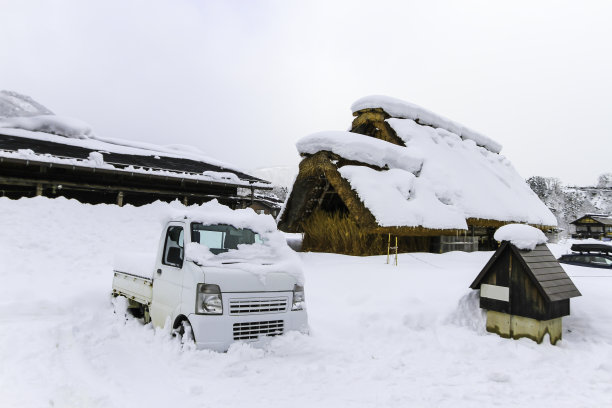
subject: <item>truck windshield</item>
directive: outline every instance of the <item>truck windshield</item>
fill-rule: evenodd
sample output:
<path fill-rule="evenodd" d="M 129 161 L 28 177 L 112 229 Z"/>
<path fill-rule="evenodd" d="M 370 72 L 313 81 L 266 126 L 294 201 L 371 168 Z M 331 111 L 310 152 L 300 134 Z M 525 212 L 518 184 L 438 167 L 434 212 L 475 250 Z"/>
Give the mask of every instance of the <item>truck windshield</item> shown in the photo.
<path fill-rule="evenodd" d="M 204 225 L 200 223 L 191 223 L 191 241 L 208 247 L 211 252 L 215 254 L 226 252 L 230 249 L 236 249 L 239 244 L 251 244 L 263 242 L 260 236 L 256 233 L 249 229 L 239 229 L 229 225 Z"/>

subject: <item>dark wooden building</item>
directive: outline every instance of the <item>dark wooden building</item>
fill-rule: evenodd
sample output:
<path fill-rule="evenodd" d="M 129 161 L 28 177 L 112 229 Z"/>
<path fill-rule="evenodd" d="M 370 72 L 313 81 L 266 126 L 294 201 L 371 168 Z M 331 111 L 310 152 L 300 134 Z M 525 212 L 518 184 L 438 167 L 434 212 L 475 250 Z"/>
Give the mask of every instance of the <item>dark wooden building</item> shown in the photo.
<path fill-rule="evenodd" d="M 531 251 L 519 249 L 508 241 L 504 241 L 471 285 L 471 289 L 480 289 L 480 307 L 487 310 L 487 331 L 496 333 L 503 337 L 518 339 L 524 336 L 540 343 L 547 332 L 553 345 L 562 338 L 562 317 L 570 314 L 570 298 L 582 295 L 545 244 L 538 245 Z"/>
<path fill-rule="evenodd" d="M 179 200 L 186 204 L 202 203 L 214 199 L 233 208 L 243 208 L 257 205 L 261 201 L 264 206 L 269 207 L 270 203 L 256 192 L 263 190 L 271 190 L 272 185 L 268 182 L 187 152 L 173 151 L 160 147 L 145 145 L 140 146 L 131 142 L 105 141 L 94 139 L 73 139 L 45 133 L 3 128 L 0 132 L 0 196 L 14 198 L 40 196 L 73 198 L 86 203 L 107 203 L 141 205 L 158 200 L 167 201 Z"/>
<path fill-rule="evenodd" d="M 612 216 L 604 214 L 587 214 L 570 223 L 575 226 L 576 231 L 572 234 L 572 238 L 579 238 L 612 239 Z"/>

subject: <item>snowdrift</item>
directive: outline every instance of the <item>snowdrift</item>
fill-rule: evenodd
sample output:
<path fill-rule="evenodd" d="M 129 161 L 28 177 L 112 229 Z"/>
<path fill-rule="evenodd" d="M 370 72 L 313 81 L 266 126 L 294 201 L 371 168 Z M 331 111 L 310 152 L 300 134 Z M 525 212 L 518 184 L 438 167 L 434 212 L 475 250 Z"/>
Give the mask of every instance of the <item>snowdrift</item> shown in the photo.
<path fill-rule="evenodd" d="M 312 335 L 291 334 L 275 338 L 262 348 L 236 343 L 226 354 L 184 349 L 167 333 L 123 315 L 122 302 L 110 303 L 113 256 L 119 251 L 149 251 L 156 246 L 167 210 L 185 211 L 183 205 L 155 203 L 141 207 L 81 204 L 73 200 L 38 198 L 13 201 L 0 197 L 2 228 L 0 235 L 0 385 L 0 407 L 72 407 L 179 406 L 268 407 L 272 406 L 313 407 L 374 407 L 422 406 L 449 407 L 497 406 L 506 407 L 542 405 L 563 407 L 611 405 L 612 366 L 606 357 L 612 354 L 611 302 L 612 276 L 608 271 L 568 266 L 566 270 L 584 295 L 572 302 L 572 315 L 564 320 L 565 332 L 559 346 L 539 345 L 529 340 L 509 341 L 484 331 L 484 320 L 474 292 L 467 288 L 492 253 L 401 254 L 398 267 L 385 264 L 385 257 L 356 257 L 312 253 L 300 254 L 305 266 L 305 289 Z M 559 256 L 570 244 L 550 247 Z"/>

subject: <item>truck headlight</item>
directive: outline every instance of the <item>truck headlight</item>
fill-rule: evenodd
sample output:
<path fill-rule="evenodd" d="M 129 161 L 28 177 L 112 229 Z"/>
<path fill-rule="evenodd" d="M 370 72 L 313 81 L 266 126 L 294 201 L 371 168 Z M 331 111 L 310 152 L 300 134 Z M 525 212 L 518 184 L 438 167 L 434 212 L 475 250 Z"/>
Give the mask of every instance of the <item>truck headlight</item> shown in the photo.
<path fill-rule="evenodd" d="M 196 314 L 202 314 L 221 315 L 223 312 L 223 306 L 220 288 L 218 285 L 200 283 L 197 285 L 196 302 L 196 306 L 195 310 Z"/>
<path fill-rule="evenodd" d="M 296 284 L 294 285 L 293 294 L 293 298 L 292 309 L 290 309 L 294 311 L 299 310 L 303 310 L 305 305 L 305 299 L 304 290 L 303 286 Z"/>

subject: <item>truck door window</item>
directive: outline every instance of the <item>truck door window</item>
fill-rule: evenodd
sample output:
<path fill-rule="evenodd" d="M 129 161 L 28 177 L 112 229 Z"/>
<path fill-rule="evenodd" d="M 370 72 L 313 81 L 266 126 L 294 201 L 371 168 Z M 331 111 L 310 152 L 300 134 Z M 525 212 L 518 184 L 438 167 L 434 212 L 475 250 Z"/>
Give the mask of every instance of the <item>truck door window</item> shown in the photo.
<path fill-rule="evenodd" d="M 163 264 L 178 267 L 182 267 L 184 254 L 184 232 L 182 227 L 178 226 L 170 226 L 167 231 L 162 262 Z"/>

